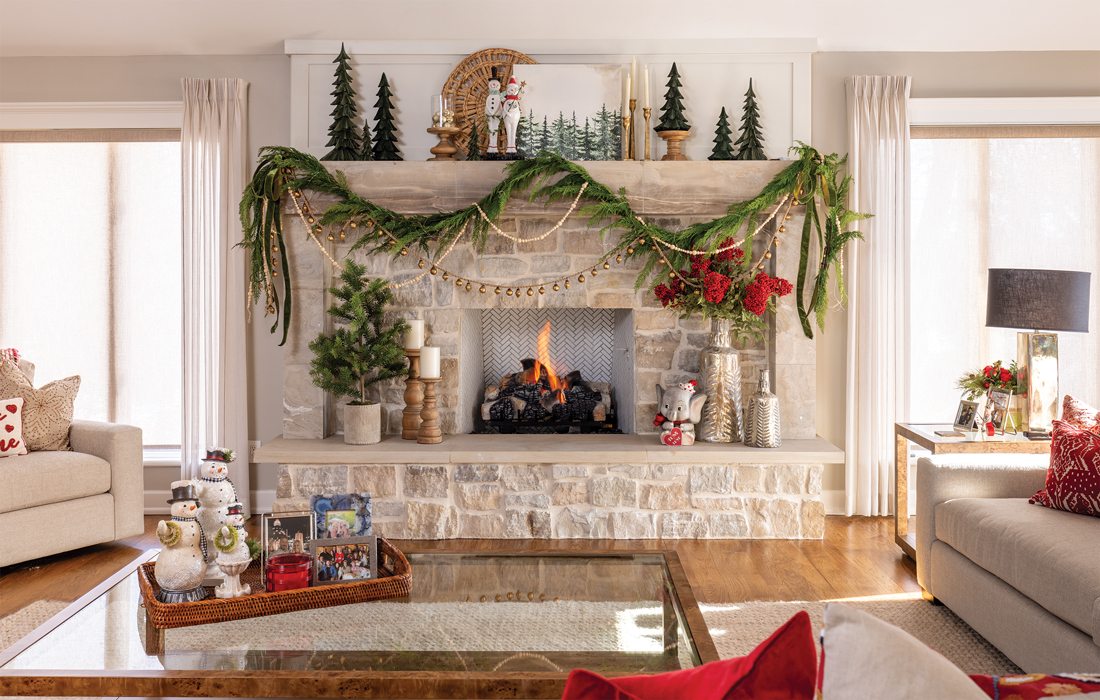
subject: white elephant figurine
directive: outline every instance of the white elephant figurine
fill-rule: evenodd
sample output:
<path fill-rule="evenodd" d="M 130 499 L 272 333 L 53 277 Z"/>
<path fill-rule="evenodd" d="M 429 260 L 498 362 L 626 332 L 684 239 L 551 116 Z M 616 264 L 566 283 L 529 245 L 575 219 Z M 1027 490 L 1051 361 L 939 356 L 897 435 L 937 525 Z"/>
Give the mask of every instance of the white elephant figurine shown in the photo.
<path fill-rule="evenodd" d="M 694 425 L 701 421 L 703 407 L 708 396 L 698 391 L 698 381 L 692 380 L 667 389 L 657 384 L 658 404 L 658 411 L 653 424 L 662 430 L 660 437 L 662 443 L 669 446 L 691 445 L 695 443 Z"/>

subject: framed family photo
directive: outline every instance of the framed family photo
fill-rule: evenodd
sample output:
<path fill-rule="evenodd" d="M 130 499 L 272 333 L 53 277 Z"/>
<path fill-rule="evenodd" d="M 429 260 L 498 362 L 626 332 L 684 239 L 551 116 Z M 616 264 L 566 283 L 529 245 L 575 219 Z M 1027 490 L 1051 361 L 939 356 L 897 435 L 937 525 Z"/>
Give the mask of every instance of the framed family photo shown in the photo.
<path fill-rule="evenodd" d="M 1012 395 L 1011 391 L 992 389 L 989 393 L 989 420 L 997 431 L 1004 433 L 1006 429 L 1009 418 L 1009 409 Z M 1012 432 L 1015 432 L 1015 426 L 1012 426 Z"/>
<path fill-rule="evenodd" d="M 956 430 L 965 431 L 971 431 L 976 429 L 979 416 L 979 402 L 967 400 L 961 400 L 959 404 L 953 426 Z"/>
<path fill-rule="evenodd" d="M 291 553 L 308 553 L 308 547 L 314 532 L 314 517 L 312 512 L 285 513 L 269 514 L 262 516 L 261 541 L 263 557 L 265 561 L 272 556 Z"/>
<path fill-rule="evenodd" d="M 369 580 L 377 577 L 377 556 L 376 541 L 374 537 L 356 537 L 333 540 L 314 540 L 311 546 L 313 561 L 313 585 L 324 585 Z"/>

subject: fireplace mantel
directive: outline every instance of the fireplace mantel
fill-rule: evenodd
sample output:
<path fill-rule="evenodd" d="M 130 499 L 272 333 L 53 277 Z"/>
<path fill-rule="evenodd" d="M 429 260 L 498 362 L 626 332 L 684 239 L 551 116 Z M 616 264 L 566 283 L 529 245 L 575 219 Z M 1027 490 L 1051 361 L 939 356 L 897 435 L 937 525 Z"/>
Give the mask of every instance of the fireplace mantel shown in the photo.
<path fill-rule="evenodd" d="M 340 436 L 317 440 L 277 438 L 256 449 L 256 460 L 265 463 L 298 464 L 529 464 L 589 464 L 595 462 L 614 464 L 690 464 L 695 465 L 843 463 L 844 452 L 821 438 L 787 440 L 777 449 L 756 449 L 737 443 L 728 444 L 699 442 L 689 447 L 670 447 L 659 444 L 654 435 L 573 435 L 564 440 L 558 435 L 488 435 L 468 434 L 449 436 L 441 444 L 425 445 L 389 435 L 376 445 L 347 445 Z"/>
<path fill-rule="evenodd" d="M 747 200 L 760 193 L 761 187 L 794 161 L 585 161 L 579 162 L 596 180 L 614 190 L 624 188 L 633 208 L 639 213 L 657 216 L 684 216 L 712 218 L 725 213 L 731 203 Z M 501 180 L 508 163 L 495 161 L 465 162 L 412 162 L 345 161 L 324 163 L 329 170 L 344 172 L 353 190 L 380 205 L 405 214 L 423 214 L 466 207 L 489 192 Z M 509 204 L 508 216 L 535 216 L 565 212 L 569 202 L 552 203 L 530 202 L 523 197 L 514 197 Z"/>

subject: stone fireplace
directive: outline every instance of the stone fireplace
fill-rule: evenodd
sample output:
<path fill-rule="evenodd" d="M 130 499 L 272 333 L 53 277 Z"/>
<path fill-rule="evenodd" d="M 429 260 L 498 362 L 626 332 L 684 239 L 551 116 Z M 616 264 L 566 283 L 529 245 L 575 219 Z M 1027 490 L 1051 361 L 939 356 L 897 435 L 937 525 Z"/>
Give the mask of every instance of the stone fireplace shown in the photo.
<path fill-rule="evenodd" d="M 284 370 L 284 431 L 282 439 L 261 448 L 257 458 L 282 464 L 276 510 L 299 508 L 309 493 L 367 489 L 376 497 L 376 520 L 382 533 L 405 537 L 750 537 L 820 537 L 823 519 L 819 485 L 823 464 L 843 461 L 843 453 L 815 437 L 815 358 L 813 342 L 803 337 L 792 300 L 784 299 L 764 341 L 740 347 L 745 396 L 755 389 L 761 368 L 772 369 L 773 388 L 781 399 L 784 448 L 758 451 L 734 444 L 663 448 L 653 434 L 657 384 L 668 385 L 698 377 L 699 352 L 708 342 L 709 322 L 680 318 L 661 307 L 647 287 L 636 291 L 637 263 L 614 264 L 592 276 L 591 268 L 611 244 L 578 213 L 551 235 L 526 245 L 492 233 L 480 253 L 465 241 L 454 248 L 443 265 L 456 277 L 422 274 L 416 252 L 406 257 L 354 254 L 375 275 L 406 284 L 396 291 L 395 314 L 425 319 L 429 344 L 441 347 L 443 379 L 438 388 L 444 443 L 430 447 L 400 440 L 403 383 L 397 380 L 375 388 L 389 436 L 380 446 L 343 446 L 339 406 L 310 383 L 308 342 L 325 327 L 331 269 L 289 211 L 284 221 L 296 299 Z M 551 322 L 554 370 L 578 370 L 585 378 L 610 387 L 619 435 L 470 435 L 478 426 L 487 387 L 521 368 L 518 361 L 537 356 L 537 330 Z M 593 176 L 612 187 L 624 186 L 636 210 L 666 226 L 679 227 L 722 214 L 730 203 L 755 195 L 786 163 L 778 162 L 585 162 Z M 332 164 L 345 173 L 352 188 L 377 202 L 404 213 L 426 213 L 469 205 L 500 180 L 501 163 L 361 163 Z M 545 206 L 516 197 L 498 227 L 520 239 L 537 238 L 553 226 L 567 205 Z M 773 273 L 794 280 L 798 246 L 789 241 L 772 259 Z M 523 291 L 512 295 L 455 284 L 460 275 Z M 536 291 L 540 280 L 573 273 L 569 289 Z M 349 242 L 326 242 L 337 259 L 349 252 Z M 801 211 L 787 228 L 800 231 Z"/>

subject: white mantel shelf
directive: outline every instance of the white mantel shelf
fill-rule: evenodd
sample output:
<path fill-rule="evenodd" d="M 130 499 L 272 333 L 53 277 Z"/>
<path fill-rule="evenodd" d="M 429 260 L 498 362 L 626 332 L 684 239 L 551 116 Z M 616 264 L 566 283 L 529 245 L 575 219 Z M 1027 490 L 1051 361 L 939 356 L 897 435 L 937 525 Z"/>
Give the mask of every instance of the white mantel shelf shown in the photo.
<path fill-rule="evenodd" d="M 606 463 L 610 464 L 651 463 L 674 464 L 836 464 L 844 462 L 844 451 L 821 438 L 789 440 L 776 449 L 757 449 L 738 444 L 697 443 L 689 447 L 668 447 L 658 444 L 656 435 L 465 435 L 446 436 L 441 444 L 425 445 L 388 435 L 380 444 L 360 446 L 345 444 L 341 435 L 320 440 L 277 438 L 257 448 L 254 461 L 261 463 L 298 464 L 580 464 Z"/>

